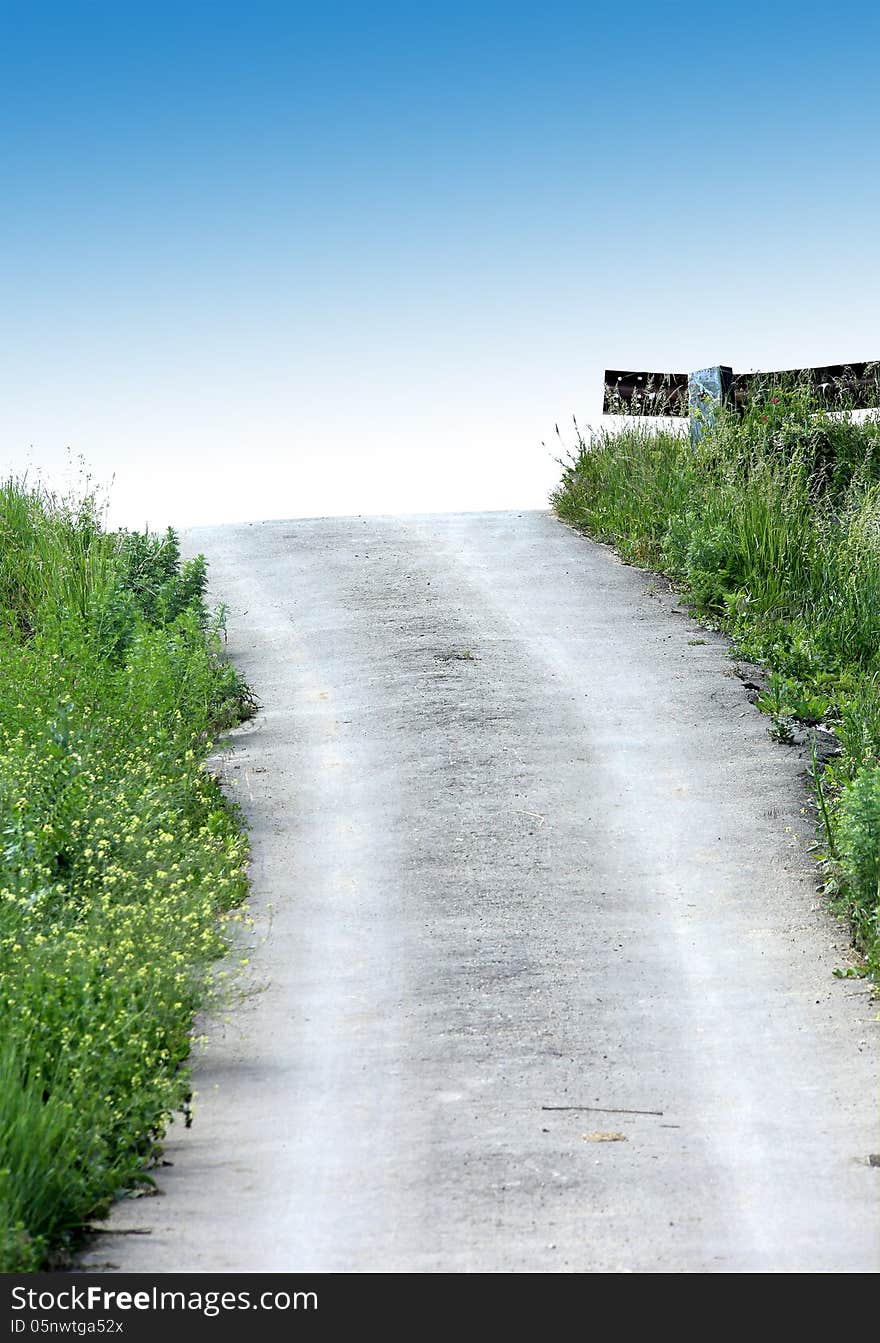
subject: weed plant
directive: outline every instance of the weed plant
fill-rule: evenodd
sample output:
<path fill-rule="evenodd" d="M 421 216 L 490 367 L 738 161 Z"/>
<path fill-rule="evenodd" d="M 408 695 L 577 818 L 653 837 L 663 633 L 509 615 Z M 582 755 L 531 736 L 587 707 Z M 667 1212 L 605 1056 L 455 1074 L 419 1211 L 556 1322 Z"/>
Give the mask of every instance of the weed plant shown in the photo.
<path fill-rule="evenodd" d="M 699 617 L 733 635 L 739 654 L 771 669 L 770 688 L 760 701 L 782 738 L 790 735 L 792 721 L 833 729 L 842 749 L 816 779 L 829 893 L 850 916 L 856 940 L 875 976 L 880 970 L 880 482 L 880 413 L 858 414 L 837 402 L 833 411 L 809 386 L 767 378 L 742 407 L 723 410 L 695 447 L 686 433 L 631 419 L 619 429 L 578 436 L 551 502 L 560 518 L 617 547 L 628 561 L 667 572 L 685 593 Z"/>
<path fill-rule="evenodd" d="M 188 1063 L 195 1011 L 209 998 L 245 886 L 246 842 L 238 816 L 205 766 L 215 732 L 251 714 L 253 698 L 221 653 L 221 619 L 205 607 L 205 560 L 181 562 L 176 536 L 104 531 L 95 497 L 60 499 L 14 478 L 0 485 L 0 1128 L 0 1271 L 29 1271 L 63 1261 L 83 1224 L 147 1171 L 170 1116 L 189 1102 Z"/>

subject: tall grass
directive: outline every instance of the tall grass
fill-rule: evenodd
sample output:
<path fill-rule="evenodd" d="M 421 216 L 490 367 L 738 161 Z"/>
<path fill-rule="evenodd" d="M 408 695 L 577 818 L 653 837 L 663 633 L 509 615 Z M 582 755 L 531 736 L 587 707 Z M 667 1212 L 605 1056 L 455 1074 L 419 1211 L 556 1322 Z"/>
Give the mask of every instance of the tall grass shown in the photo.
<path fill-rule="evenodd" d="M 61 500 L 18 479 L 0 484 L 0 1095 L 0 1271 L 33 1270 L 64 1255 L 82 1224 L 148 1167 L 171 1113 L 187 1103 L 187 1061 L 194 1012 L 211 991 L 213 964 L 226 950 L 228 921 L 245 893 L 246 844 L 239 821 L 203 764 L 214 732 L 251 712 L 252 698 L 220 654 L 218 621 L 204 606 L 205 561 L 181 563 L 176 537 L 105 532 L 95 499 Z"/>
<path fill-rule="evenodd" d="M 857 941 L 873 973 L 880 971 L 880 484 L 880 415 L 827 410 L 808 387 L 766 381 L 742 410 L 725 409 L 695 447 L 684 433 L 655 428 L 649 421 L 627 421 L 621 429 L 579 436 L 551 501 L 560 517 L 594 536 L 612 542 L 629 561 L 666 571 L 684 591 L 699 616 L 731 633 L 741 654 L 771 669 L 770 689 L 761 701 L 781 736 L 793 720 L 836 731 L 841 750 L 826 766 L 817 798 L 826 819 L 828 891 L 850 916 Z"/>

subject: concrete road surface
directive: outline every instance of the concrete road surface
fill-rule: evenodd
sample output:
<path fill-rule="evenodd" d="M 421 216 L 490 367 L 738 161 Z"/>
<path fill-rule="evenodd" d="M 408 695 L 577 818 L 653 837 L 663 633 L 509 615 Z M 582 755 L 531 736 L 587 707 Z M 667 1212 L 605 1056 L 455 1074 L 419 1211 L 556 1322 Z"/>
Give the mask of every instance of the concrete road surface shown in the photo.
<path fill-rule="evenodd" d="M 129 1271 L 337 1270 L 428 1271 L 870 1271 L 880 1268 L 880 1152 L 877 1006 L 860 982 L 831 976 L 847 958 L 847 937 L 821 906 L 810 856 L 802 757 L 769 741 L 766 719 L 750 706 L 722 641 L 695 626 L 651 580 L 541 512 L 303 521 L 197 530 L 186 543 L 210 557 L 213 596 L 229 604 L 229 651 L 265 703 L 223 767 L 253 827 L 253 994 L 223 1022 L 212 1022 L 197 1068 L 198 1104 L 194 1128 L 172 1127 L 158 1197 L 123 1202 L 83 1263 Z"/>

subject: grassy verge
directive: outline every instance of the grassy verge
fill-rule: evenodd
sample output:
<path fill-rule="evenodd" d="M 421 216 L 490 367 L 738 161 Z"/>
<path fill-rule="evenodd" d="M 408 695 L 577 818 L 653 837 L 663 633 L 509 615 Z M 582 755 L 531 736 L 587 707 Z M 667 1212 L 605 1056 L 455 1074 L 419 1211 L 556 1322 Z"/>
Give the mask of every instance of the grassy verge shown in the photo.
<path fill-rule="evenodd" d="M 628 561 L 667 572 L 686 594 L 698 616 L 733 635 L 739 654 L 770 669 L 770 685 L 760 702 L 778 736 L 789 736 L 792 721 L 834 729 L 841 752 L 814 776 L 828 894 L 851 918 L 855 939 L 875 977 L 880 969 L 880 458 L 880 414 L 828 413 L 806 388 L 767 382 L 743 412 L 726 411 L 695 449 L 684 434 L 629 421 L 620 430 L 579 437 L 552 502 L 561 519 L 615 545 Z"/>
<path fill-rule="evenodd" d="M 204 607 L 205 561 L 181 564 L 175 537 L 104 532 L 94 500 L 64 501 L 12 479 L 0 485 L 0 1203 L 0 1271 L 29 1271 L 62 1258 L 82 1225 L 130 1182 L 143 1177 L 170 1116 L 189 1099 L 187 1067 L 194 1013 L 211 991 L 214 964 L 227 947 L 228 922 L 245 893 L 246 842 L 238 818 L 203 765 L 214 733 L 250 713 L 249 692 L 219 654 L 219 622 Z"/>

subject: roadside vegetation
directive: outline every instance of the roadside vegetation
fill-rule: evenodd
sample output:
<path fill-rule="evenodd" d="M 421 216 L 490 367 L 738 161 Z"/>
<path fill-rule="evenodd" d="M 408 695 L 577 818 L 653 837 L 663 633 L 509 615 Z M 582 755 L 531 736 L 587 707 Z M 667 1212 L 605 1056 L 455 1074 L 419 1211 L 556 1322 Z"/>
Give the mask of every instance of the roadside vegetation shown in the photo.
<path fill-rule="evenodd" d="M 794 725 L 833 730 L 840 749 L 820 770 L 814 749 L 812 770 L 826 889 L 838 911 L 847 913 L 869 973 L 880 972 L 880 439 L 880 413 L 829 412 L 806 387 L 766 380 L 744 408 L 724 410 L 694 448 L 687 434 L 630 418 L 620 429 L 579 436 L 552 501 L 559 517 L 597 538 L 613 543 L 628 562 L 666 572 L 683 592 L 698 617 L 732 636 L 738 655 L 769 670 L 769 685 L 758 701 L 778 738 L 789 739 Z"/>
<path fill-rule="evenodd" d="M 227 949 L 233 912 L 245 895 L 247 844 L 237 815 L 204 765 L 215 734 L 252 713 L 252 697 L 221 653 L 222 617 L 205 608 L 205 560 L 181 563 L 176 536 L 104 531 L 96 498 L 59 499 L 18 479 L 0 486 L 0 1271 L 28 1271 L 63 1261 L 80 1228 L 126 1186 L 144 1180 L 170 1116 L 189 1103 L 188 1061 L 195 1012 L 217 988 L 216 963 Z"/>

